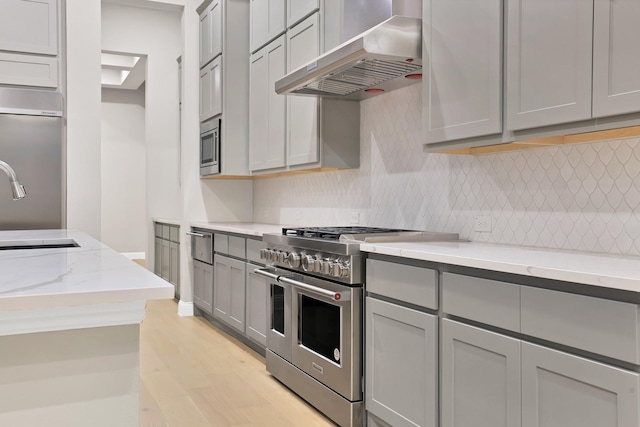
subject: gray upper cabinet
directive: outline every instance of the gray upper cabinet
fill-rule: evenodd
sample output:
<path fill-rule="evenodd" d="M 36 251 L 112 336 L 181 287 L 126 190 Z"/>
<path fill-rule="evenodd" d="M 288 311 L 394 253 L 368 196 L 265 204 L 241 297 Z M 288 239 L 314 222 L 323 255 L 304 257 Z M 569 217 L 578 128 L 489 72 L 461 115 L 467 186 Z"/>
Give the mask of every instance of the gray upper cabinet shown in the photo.
<path fill-rule="evenodd" d="M 315 11 L 319 9 L 320 5 L 320 0 L 287 0 L 287 27 L 291 27 L 298 23 L 301 20 Z"/>
<path fill-rule="evenodd" d="M 251 9 L 250 14 L 251 18 L 250 29 L 251 33 L 250 40 L 250 49 L 253 53 L 272 40 L 285 32 L 286 28 L 286 0 L 251 0 Z"/>
<path fill-rule="evenodd" d="M 251 56 L 250 63 L 250 96 L 249 113 L 250 167 L 251 171 L 285 167 L 285 151 L 286 137 L 285 126 L 286 96 L 276 94 L 274 89 L 275 81 L 284 75 L 286 70 L 286 57 L 285 36 L 283 35 Z"/>
<path fill-rule="evenodd" d="M 507 129 L 518 130 L 591 119 L 593 1 L 589 0 L 567 0 L 563 2 L 531 0 L 508 0 L 507 41 Z"/>
<path fill-rule="evenodd" d="M 288 149 L 286 162 L 290 165 L 296 165 L 319 162 L 319 145 L 318 141 L 319 135 L 319 99 L 314 97 L 296 96 L 287 96 L 287 145 Z M 320 53 L 319 35 L 319 15 L 317 12 L 287 32 L 287 70 L 290 72 L 318 57 Z"/>
<path fill-rule="evenodd" d="M 222 113 L 222 57 L 219 56 L 200 70 L 200 121 L 204 121 Z"/>
<path fill-rule="evenodd" d="M 470 326 L 443 318 L 441 327 L 442 339 L 441 361 L 442 365 L 441 390 L 441 427 L 471 426 L 476 427 L 519 427 L 521 423 L 521 409 L 520 341 L 516 339 Z"/>
<path fill-rule="evenodd" d="M 503 13 L 502 0 L 461 0 L 457 1 L 441 0 L 424 0 L 423 5 L 423 75 L 423 126 L 426 143 L 435 143 L 501 133 L 502 129 L 502 32 Z"/>
<path fill-rule="evenodd" d="M 640 3 L 636 0 L 595 0 L 594 15 L 593 80 L 593 117 L 600 117 L 640 111 L 640 53 L 638 43 L 640 39 Z"/>
<path fill-rule="evenodd" d="M 640 425 L 639 415 L 640 411 L 640 383 L 638 374 L 585 359 L 558 351 L 523 342 L 522 347 L 522 427 L 634 427 Z"/>
<path fill-rule="evenodd" d="M 204 7 L 200 13 L 200 67 L 204 67 L 209 62 L 217 56 L 222 53 L 222 5 L 220 0 L 214 0 Z"/>
<path fill-rule="evenodd" d="M 1 0 L 0 5 L 0 50 L 28 53 L 51 55 L 57 55 L 58 51 L 58 23 L 57 0 Z"/>

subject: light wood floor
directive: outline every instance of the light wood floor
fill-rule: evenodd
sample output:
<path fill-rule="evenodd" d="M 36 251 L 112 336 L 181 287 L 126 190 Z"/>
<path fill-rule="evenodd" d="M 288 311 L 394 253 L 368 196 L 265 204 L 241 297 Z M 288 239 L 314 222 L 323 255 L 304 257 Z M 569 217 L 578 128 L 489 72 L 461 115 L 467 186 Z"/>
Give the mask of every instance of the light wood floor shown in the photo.
<path fill-rule="evenodd" d="M 147 315 L 141 325 L 140 408 L 140 427 L 261 426 L 285 427 L 292 426 L 335 426 L 330 421 L 268 374 L 264 365 L 264 358 L 199 317 L 178 317 L 176 302 L 171 300 L 147 302 Z"/>

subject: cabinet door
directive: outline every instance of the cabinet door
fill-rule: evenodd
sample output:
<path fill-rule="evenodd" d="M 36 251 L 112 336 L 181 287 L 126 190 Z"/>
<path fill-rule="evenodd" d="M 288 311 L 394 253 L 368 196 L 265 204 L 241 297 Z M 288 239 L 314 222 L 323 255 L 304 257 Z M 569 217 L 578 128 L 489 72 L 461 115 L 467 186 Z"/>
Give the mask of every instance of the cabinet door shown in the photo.
<path fill-rule="evenodd" d="M 269 299 L 269 280 L 252 272 L 259 267 L 251 264 L 246 264 L 246 332 L 247 336 L 266 348 L 266 339 Z"/>
<path fill-rule="evenodd" d="M 58 28 L 58 21 L 57 0 L 1 0 L 0 5 L 0 50 L 42 54 L 56 55 L 58 50 L 57 36 Z"/>
<path fill-rule="evenodd" d="M 200 121 L 203 121 L 222 113 L 222 57 L 220 56 L 213 61 L 200 71 Z"/>
<path fill-rule="evenodd" d="M 595 0 L 594 17 L 593 102 L 593 116 L 598 117 L 629 113 L 640 111 L 640 53 L 638 42 L 640 38 L 640 3 L 636 0 Z"/>
<path fill-rule="evenodd" d="M 209 55 L 212 59 L 222 53 L 222 41 L 223 23 L 222 2 L 218 0 L 212 2 L 208 9 L 209 9 L 210 21 L 210 35 L 209 46 L 210 50 Z"/>
<path fill-rule="evenodd" d="M 423 8 L 423 24 L 424 54 L 423 115 L 426 143 L 433 143 L 500 133 L 502 128 L 502 0 L 461 0 L 457 1 L 441 0 L 425 0 Z"/>
<path fill-rule="evenodd" d="M 639 374 L 627 371 L 554 350 L 522 342 L 522 427 L 628 427 L 640 425 Z"/>
<path fill-rule="evenodd" d="M 162 244 L 161 268 L 161 277 L 167 281 L 170 281 L 170 241 L 162 239 Z"/>
<path fill-rule="evenodd" d="M 199 38 L 200 48 L 199 52 L 200 68 L 203 68 L 206 64 L 212 60 L 211 53 L 210 41 L 211 37 L 211 18 L 209 12 L 209 8 L 207 7 L 200 13 L 199 18 Z"/>
<path fill-rule="evenodd" d="M 211 314 L 212 312 L 214 282 L 213 267 L 214 266 L 193 260 L 194 280 L 194 289 L 193 293 L 194 299 L 194 304 L 201 309 Z"/>
<path fill-rule="evenodd" d="M 251 36 L 250 47 L 252 53 L 285 31 L 286 27 L 285 18 L 285 0 L 251 0 L 251 8 L 250 12 L 251 26 Z"/>
<path fill-rule="evenodd" d="M 526 129 L 587 119 L 591 118 L 592 68 L 592 34 L 593 2 L 589 0 L 543 1 L 536 0 L 508 0 L 507 39 L 507 129 L 512 130 Z"/>
<path fill-rule="evenodd" d="M 287 96 L 287 164 L 294 165 L 317 162 L 319 158 L 319 102 L 318 98 L 301 96 Z M 319 54 L 319 18 L 317 12 L 287 32 L 287 68 L 289 72 L 315 59 Z"/>
<path fill-rule="evenodd" d="M 285 127 L 285 109 L 287 97 L 276 94 L 274 89 L 275 81 L 284 75 L 286 70 L 285 37 L 282 36 L 252 56 L 250 66 L 251 71 L 250 86 L 250 130 L 250 167 L 252 171 L 276 168 L 285 166 L 285 142 L 286 138 Z"/>
<path fill-rule="evenodd" d="M 287 27 L 291 27 L 305 17 L 309 15 L 315 11 L 319 9 L 320 4 L 320 0 L 287 0 Z"/>
<path fill-rule="evenodd" d="M 179 283 L 179 244 L 173 242 L 169 242 L 170 254 L 170 271 L 169 275 L 170 279 L 169 281 L 176 286 L 176 290 Z"/>
<path fill-rule="evenodd" d="M 520 341 L 509 337 L 459 323 L 446 319 L 442 319 L 442 330 L 441 427 L 517 427 L 521 425 L 520 398 L 521 387 L 520 380 Z"/>
<path fill-rule="evenodd" d="M 394 427 L 437 426 L 437 317 L 411 309 L 368 297 L 366 301 L 366 352 L 365 356 L 366 374 L 366 410 Z"/>
<path fill-rule="evenodd" d="M 154 273 L 159 276 L 162 276 L 162 239 L 158 238 L 155 238 L 154 245 Z"/>
<path fill-rule="evenodd" d="M 214 258 L 215 281 L 216 285 L 214 291 L 214 315 L 226 323 L 242 332 L 245 330 L 245 263 L 239 260 L 234 259 L 218 255 Z"/>

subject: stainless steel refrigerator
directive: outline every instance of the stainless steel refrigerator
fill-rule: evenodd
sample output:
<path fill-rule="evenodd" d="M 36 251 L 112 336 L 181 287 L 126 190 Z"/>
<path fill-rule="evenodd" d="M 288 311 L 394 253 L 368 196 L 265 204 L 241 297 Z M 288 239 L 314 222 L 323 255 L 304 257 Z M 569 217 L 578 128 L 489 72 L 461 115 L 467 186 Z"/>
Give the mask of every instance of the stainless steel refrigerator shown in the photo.
<path fill-rule="evenodd" d="M 13 201 L 8 177 L 0 172 L 0 230 L 21 229 L 48 229 L 65 227 L 65 187 L 62 104 L 62 98 L 59 92 L 10 88 L 0 88 L 0 159 L 12 167 L 26 191 L 26 198 Z"/>

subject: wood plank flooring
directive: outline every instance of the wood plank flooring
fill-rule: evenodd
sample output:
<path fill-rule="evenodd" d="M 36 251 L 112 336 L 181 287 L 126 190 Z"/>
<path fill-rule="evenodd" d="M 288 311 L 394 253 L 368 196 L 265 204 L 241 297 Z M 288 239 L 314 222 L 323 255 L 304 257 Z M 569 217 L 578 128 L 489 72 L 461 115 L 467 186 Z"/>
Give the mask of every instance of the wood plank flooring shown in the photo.
<path fill-rule="evenodd" d="M 147 302 L 147 314 L 141 326 L 140 349 L 141 356 L 140 377 L 140 427 L 204 427 L 247 426 L 284 427 L 299 426 L 310 427 L 334 426 L 334 424 L 268 374 L 264 365 L 264 358 L 238 341 L 199 317 L 180 317 L 177 313 L 177 304 L 173 299 Z"/>

